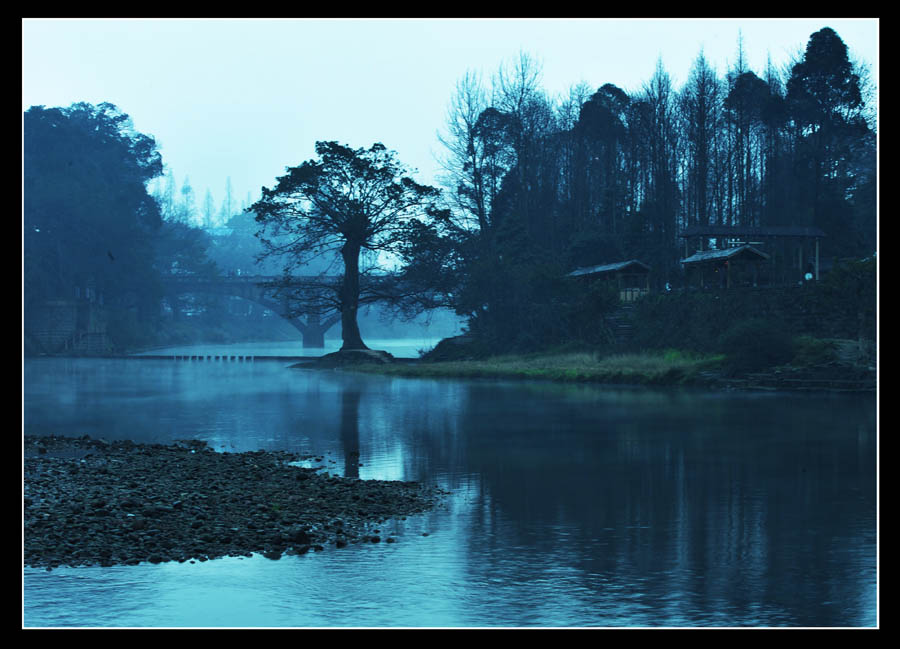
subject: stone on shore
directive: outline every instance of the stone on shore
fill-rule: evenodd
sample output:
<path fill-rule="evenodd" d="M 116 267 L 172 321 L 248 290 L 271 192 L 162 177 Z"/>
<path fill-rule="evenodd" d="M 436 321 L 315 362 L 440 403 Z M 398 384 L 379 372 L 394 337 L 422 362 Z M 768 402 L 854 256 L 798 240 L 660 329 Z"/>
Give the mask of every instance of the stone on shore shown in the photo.
<path fill-rule="evenodd" d="M 412 482 L 370 480 L 336 477 L 294 464 L 301 457 L 285 452 L 220 453 L 197 441 L 168 445 L 55 437 L 25 437 L 23 513 L 25 565 L 50 568 L 62 565 L 108 565 L 209 559 L 258 553 L 271 558 L 370 541 L 370 528 L 387 519 L 425 512 L 433 507 L 443 492 Z"/>

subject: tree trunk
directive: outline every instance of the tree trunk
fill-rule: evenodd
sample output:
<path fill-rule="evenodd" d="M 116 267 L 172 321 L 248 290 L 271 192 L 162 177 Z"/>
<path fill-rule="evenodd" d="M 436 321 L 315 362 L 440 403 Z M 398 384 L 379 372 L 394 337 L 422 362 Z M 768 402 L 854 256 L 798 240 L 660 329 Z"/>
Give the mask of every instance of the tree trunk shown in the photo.
<path fill-rule="evenodd" d="M 359 409 L 361 398 L 361 390 L 346 389 L 341 392 L 340 429 L 341 442 L 343 449 L 345 467 L 344 472 L 344 478 L 359 478 L 360 441 L 359 428 Z"/>
<path fill-rule="evenodd" d="M 361 246 L 355 243 L 347 242 L 343 247 L 341 252 L 344 263 L 344 272 L 341 296 L 342 300 L 341 311 L 342 337 L 342 344 L 341 351 L 361 349 L 368 349 L 362 340 L 357 321 L 360 288 L 359 271 L 359 258 Z"/>

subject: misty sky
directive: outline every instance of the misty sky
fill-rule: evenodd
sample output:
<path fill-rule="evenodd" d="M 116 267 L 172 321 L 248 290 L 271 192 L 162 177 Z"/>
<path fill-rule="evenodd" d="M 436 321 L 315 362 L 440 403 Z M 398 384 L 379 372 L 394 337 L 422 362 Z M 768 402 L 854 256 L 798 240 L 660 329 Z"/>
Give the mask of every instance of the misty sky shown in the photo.
<path fill-rule="evenodd" d="M 444 128 L 447 107 L 457 82 L 470 69 L 488 78 L 524 50 L 543 65 L 542 86 L 551 96 L 563 95 L 582 80 L 595 89 L 608 82 L 632 92 L 651 79 L 659 58 L 679 90 L 700 50 L 722 76 L 736 58 L 740 33 L 748 66 L 762 76 L 768 57 L 779 67 L 802 53 L 812 32 L 831 26 L 848 46 L 852 58 L 869 64 L 874 82 L 878 80 L 878 19 L 822 19 L 57 19 L 26 19 L 22 21 L 23 111 L 32 105 L 67 106 L 76 101 L 111 102 L 132 117 L 136 130 L 156 137 L 163 159 L 180 184 L 189 176 L 199 208 L 208 188 L 219 205 L 230 177 L 235 201 L 258 200 L 261 185 L 272 187 L 285 168 L 315 157 L 315 140 L 335 140 L 358 149 L 379 142 L 397 151 L 401 161 L 419 170 L 418 181 L 438 185 L 436 156 L 443 152 L 435 134 Z"/>

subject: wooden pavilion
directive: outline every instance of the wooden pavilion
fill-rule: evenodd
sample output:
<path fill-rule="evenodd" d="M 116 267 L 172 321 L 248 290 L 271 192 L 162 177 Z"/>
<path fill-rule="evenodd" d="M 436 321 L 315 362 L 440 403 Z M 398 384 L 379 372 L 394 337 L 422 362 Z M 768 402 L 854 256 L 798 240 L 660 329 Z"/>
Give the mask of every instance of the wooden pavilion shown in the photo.
<path fill-rule="evenodd" d="M 681 260 L 688 277 L 688 285 L 691 285 L 691 275 L 696 274 L 700 288 L 705 288 L 711 285 L 723 288 L 731 288 L 735 277 L 740 274 L 750 285 L 757 286 L 759 263 L 770 259 L 768 255 L 749 245 L 743 245 L 738 247 L 698 252 Z"/>
<path fill-rule="evenodd" d="M 630 302 L 649 292 L 649 280 L 650 266 L 638 260 L 627 261 L 581 268 L 569 273 L 569 277 L 578 277 L 592 279 L 601 279 L 614 282 L 619 293 L 620 300 L 624 302 Z"/>
<path fill-rule="evenodd" d="M 747 246 L 766 256 L 768 262 L 764 268 L 757 263 L 757 271 L 764 271 L 772 282 L 779 276 L 782 283 L 793 283 L 809 272 L 815 280 L 819 279 L 820 266 L 819 249 L 820 240 L 826 236 L 820 228 L 809 226 L 740 226 L 707 225 L 686 227 L 680 235 L 684 240 L 684 263 L 697 254 L 713 250 L 720 251 Z M 692 256 L 691 247 L 695 252 Z"/>

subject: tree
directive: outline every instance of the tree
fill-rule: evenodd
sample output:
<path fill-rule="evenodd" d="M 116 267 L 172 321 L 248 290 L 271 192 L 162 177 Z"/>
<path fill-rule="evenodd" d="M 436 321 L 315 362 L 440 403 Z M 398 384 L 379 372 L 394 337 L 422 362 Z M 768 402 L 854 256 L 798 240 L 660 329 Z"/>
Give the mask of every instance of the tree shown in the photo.
<path fill-rule="evenodd" d="M 763 112 L 763 120 L 765 135 L 765 161 L 763 169 L 763 178 L 761 182 L 763 199 L 762 218 L 764 225 L 772 226 L 789 223 L 793 215 L 789 206 L 790 186 L 790 156 L 786 150 L 786 142 L 788 141 L 787 116 L 782 77 L 774 67 L 770 59 L 767 64 L 765 80 L 769 90 L 767 103 Z"/>
<path fill-rule="evenodd" d="M 693 64 L 688 82 L 681 95 L 681 107 L 686 146 L 685 151 L 687 167 L 687 186 L 684 194 L 686 225 L 709 225 L 712 214 L 713 161 L 715 141 L 718 129 L 721 99 L 721 83 L 701 52 Z"/>
<path fill-rule="evenodd" d="M 153 138 L 135 131 L 129 117 L 110 102 L 97 105 L 78 103 L 66 108 L 30 107 L 23 115 L 23 242 L 25 253 L 23 263 L 26 308 L 46 299 L 71 299 L 88 284 L 108 302 L 147 307 L 154 294 L 153 239 L 161 224 L 159 207 L 147 190 L 147 182 L 163 173 L 162 161 Z"/>
<path fill-rule="evenodd" d="M 677 216 L 680 206 L 677 179 L 680 134 L 677 128 L 674 93 L 671 79 L 659 59 L 653 77 L 644 87 L 639 100 L 632 105 L 636 108 L 636 128 L 632 136 L 637 136 L 643 143 L 639 164 L 642 169 L 640 181 L 641 191 L 639 206 L 642 214 L 640 225 L 644 242 L 636 251 L 641 259 L 645 259 L 656 268 L 658 281 L 665 282 L 677 259 Z"/>
<path fill-rule="evenodd" d="M 211 237 L 205 230 L 177 221 L 165 221 L 154 240 L 156 248 L 155 253 L 158 272 L 163 276 L 182 276 L 187 275 L 207 279 L 214 279 L 219 273 L 216 263 L 206 253 L 211 247 Z M 191 297 L 195 305 L 202 305 L 206 310 L 222 301 L 218 296 L 201 294 Z M 177 293 L 170 293 L 167 298 L 175 318 L 179 319 L 181 296 Z"/>
<path fill-rule="evenodd" d="M 575 199 L 576 227 L 592 226 L 597 227 L 606 235 L 613 238 L 620 234 L 623 203 L 622 150 L 626 130 L 624 113 L 630 101 L 627 95 L 615 85 L 606 83 L 582 105 L 578 121 L 574 128 L 578 145 L 576 149 L 576 165 L 581 173 L 573 179 L 575 183 L 573 194 Z"/>
<path fill-rule="evenodd" d="M 262 187 L 262 198 L 250 207 L 261 227 L 259 237 L 265 248 L 264 256 L 275 256 L 283 261 L 285 287 L 290 285 L 293 271 L 315 259 L 339 257 L 344 269 L 334 293 L 315 291 L 310 307 L 320 309 L 338 308 L 341 314 L 343 350 L 367 349 L 360 335 L 357 319 L 363 288 L 360 277 L 369 275 L 382 280 L 385 273 L 379 271 L 385 256 L 397 255 L 403 246 L 409 221 L 436 213 L 435 202 L 441 193 L 438 189 L 415 182 L 393 152 L 380 143 L 373 144 L 369 149 L 354 149 L 336 142 L 316 142 L 317 160 L 309 160 L 296 167 L 289 167 L 273 189 Z M 365 298 L 373 300 L 388 296 L 376 291 Z"/>
<path fill-rule="evenodd" d="M 769 104 L 769 85 L 752 72 L 746 70 L 732 79 L 730 90 L 725 100 L 724 104 L 729 121 L 734 130 L 735 146 L 734 162 L 736 185 L 735 209 L 736 221 L 745 225 L 759 225 L 760 201 L 758 181 L 762 174 L 761 169 L 762 163 L 759 159 L 764 151 L 764 132 L 762 127 L 765 112 Z"/>
<path fill-rule="evenodd" d="M 849 121 L 862 104 L 859 75 L 855 71 L 848 55 L 847 47 L 834 31 L 826 27 L 811 36 L 802 60 L 793 66 L 787 88 L 789 101 L 794 109 L 794 118 L 805 128 L 816 130 Z"/>
<path fill-rule="evenodd" d="M 207 228 L 212 228 L 215 224 L 215 217 L 216 213 L 215 208 L 215 204 L 210 190 L 206 189 L 202 211 L 202 227 Z"/>
<path fill-rule="evenodd" d="M 164 175 L 165 180 L 164 184 L 158 184 L 152 194 L 158 205 L 163 221 L 173 221 L 176 219 L 177 207 L 177 202 L 175 197 L 176 191 L 176 183 L 174 174 L 170 168 Z"/>
<path fill-rule="evenodd" d="M 215 262 L 220 271 L 227 274 L 244 275 L 254 274 L 268 276 L 278 275 L 282 270 L 274 258 L 258 261 L 265 251 L 257 235 L 258 228 L 254 213 L 245 211 L 236 213 L 224 223 L 226 234 L 218 233 L 212 237 L 212 243 L 207 252 L 207 256 Z"/>
<path fill-rule="evenodd" d="M 172 220 L 190 226 L 194 225 L 196 210 L 196 202 L 195 193 L 188 176 L 186 176 L 179 191 L 181 198 L 175 200 L 172 215 Z"/>
<path fill-rule="evenodd" d="M 487 231 L 490 226 L 491 207 L 500 185 L 500 178 L 505 169 L 498 161 L 498 147 L 493 144 L 491 132 L 482 116 L 488 106 L 486 93 L 477 74 L 469 71 L 458 83 L 447 114 L 446 133 L 439 133 L 438 138 L 448 151 L 440 161 L 445 173 L 441 180 L 449 190 L 449 198 L 454 204 L 457 226 L 475 231 Z"/>
<path fill-rule="evenodd" d="M 796 167 L 798 171 L 797 186 L 809 189 L 799 199 L 801 209 L 812 216 L 813 223 L 821 227 L 830 235 L 825 247 L 832 253 L 853 254 L 857 251 L 846 244 L 853 239 L 853 228 L 846 216 L 852 212 L 846 201 L 853 182 L 853 173 L 859 162 L 858 154 L 865 154 L 866 148 L 858 145 L 865 141 L 870 130 L 867 122 L 860 75 L 849 58 L 846 45 L 832 29 L 826 27 L 811 35 L 802 59 L 793 65 L 787 85 L 787 102 L 795 132 Z"/>
<path fill-rule="evenodd" d="M 235 202 L 233 196 L 232 185 L 230 176 L 226 178 L 225 194 L 220 208 L 219 217 L 219 223 L 226 224 L 235 214 Z"/>
<path fill-rule="evenodd" d="M 526 54 L 501 69 L 489 85 L 470 72 L 457 84 L 441 141 L 445 146 L 446 185 L 453 218 L 411 231 L 406 272 L 436 285 L 458 314 L 468 317 L 469 332 L 495 350 L 545 343 L 566 328 L 564 291 L 554 281 L 577 267 L 633 258 L 649 262 L 659 285 L 679 277 L 679 229 L 691 225 L 819 225 L 828 235 L 821 250 L 842 257 L 874 249 L 877 199 L 877 155 L 873 108 L 861 100 L 875 95 L 864 67 L 849 60 L 835 33 L 825 30 L 812 36 L 806 55 L 782 74 L 769 65 L 761 77 L 751 71 L 739 40 L 736 61 L 721 79 L 702 54 L 696 58 L 686 84 L 678 91 L 659 60 L 651 80 L 629 94 L 609 83 L 594 91 L 582 83 L 556 104 L 539 88 L 540 67 Z"/>
<path fill-rule="evenodd" d="M 506 226 L 524 230 L 526 235 L 552 245 L 554 241 L 546 239 L 556 234 L 552 226 L 547 227 L 553 216 L 547 200 L 549 194 L 555 199 L 555 181 L 557 174 L 553 173 L 548 177 L 541 173 L 549 167 L 548 160 L 554 158 L 555 149 L 550 136 L 555 133 L 557 124 L 551 103 L 539 85 L 542 69 L 541 64 L 525 52 L 521 52 L 513 65 L 501 65 L 495 79 L 494 109 L 496 114 L 497 133 L 511 155 L 509 169 L 502 180 L 501 189 L 507 196 L 503 209 L 494 209 L 492 215 L 495 227 L 503 219 L 515 219 L 516 223 L 506 222 Z"/>

